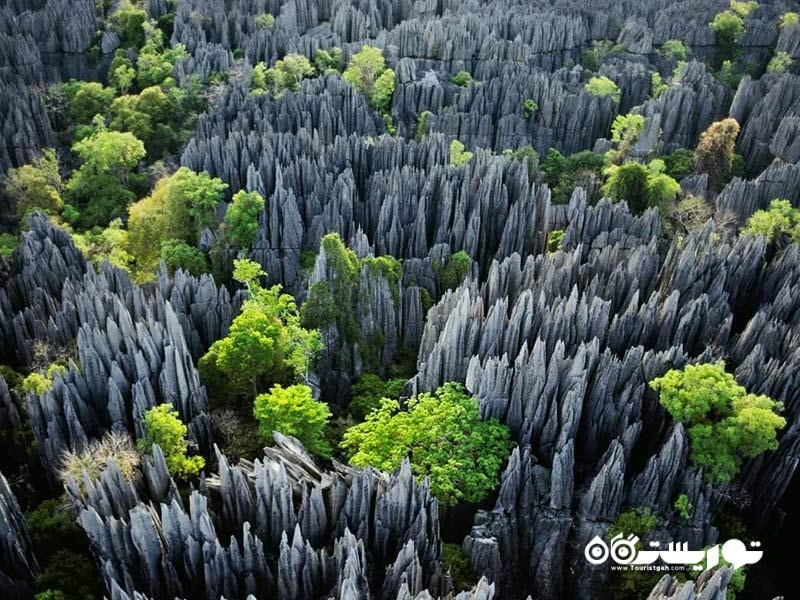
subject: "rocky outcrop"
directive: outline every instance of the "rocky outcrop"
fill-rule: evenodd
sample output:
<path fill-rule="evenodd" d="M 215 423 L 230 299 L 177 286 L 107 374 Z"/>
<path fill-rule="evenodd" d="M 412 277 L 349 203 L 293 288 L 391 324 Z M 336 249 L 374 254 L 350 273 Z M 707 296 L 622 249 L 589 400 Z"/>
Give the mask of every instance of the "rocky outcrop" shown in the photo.
<path fill-rule="evenodd" d="M 9 600 L 27 600 L 33 596 L 33 583 L 38 571 L 38 566 L 34 555 L 27 524 L 13 492 L 4 476 L 0 472 L 0 594 Z"/>

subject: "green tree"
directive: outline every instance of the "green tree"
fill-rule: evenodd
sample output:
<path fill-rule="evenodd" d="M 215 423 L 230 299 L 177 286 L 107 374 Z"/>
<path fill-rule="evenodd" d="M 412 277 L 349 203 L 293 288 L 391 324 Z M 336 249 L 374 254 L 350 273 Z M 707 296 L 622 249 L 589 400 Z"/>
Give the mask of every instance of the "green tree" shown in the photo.
<path fill-rule="evenodd" d="M 615 102 L 619 102 L 621 98 L 621 93 L 617 85 L 610 79 L 604 76 L 599 76 L 597 77 L 593 77 L 586 83 L 585 88 L 588 92 L 596 96 L 603 97 L 610 96 Z"/>
<path fill-rule="evenodd" d="M 548 238 L 547 245 L 548 252 L 552 253 L 557 252 L 562 250 L 565 231 L 561 229 L 557 229 L 550 231 Z"/>
<path fill-rule="evenodd" d="M 793 64 L 793 59 L 789 54 L 783 51 L 781 51 L 776 53 L 767 65 L 767 72 L 771 74 L 778 73 L 782 73 L 788 71 Z"/>
<path fill-rule="evenodd" d="M 473 157 L 473 153 L 465 150 L 464 144 L 457 140 L 452 140 L 450 146 L 450 165 L 457 168 L 465 165 Z"/>
<path fill-rule="evenodd" d="M 196 173 L 183 166 L 173 174 L 158 181 L 151 195 L 129 206 L 127 250 L 135 260 L 140 279 L 146 279 L 152 276 L 162 253 L 162 246 L 170 240 L 180 240 L 191 246 L 195 245 L 203 229 L 214 224 L 217 204 L 221 201 L 227 185 L 217 178 L 213 178 L 206 172 Z M 188 258 L 183 251 L 183 257 Z"/>
<path fill-rule="evenodd" d="M 680 516 L 685 520 L 690 520 L 692 514 L 693 506 L 689 500 L 688 496 L 685 494 L 680 494 L 674 503 L 674 507 Z"/>
<path fill-rule="evenodd" d="M 10 169 L 7 174 L 5 184 L 5 194 L 16 201 L 17 215 L 20 220 L 30 212 L 40 210 L 52 215 L 58 213 L 64 205 L 61 196 L 62 182 L 59 172 L 58 160 L 53 149 L 44 149 L 41 156 L 30 164 Z"/>
<path fill-rule="evenodd" d="M 439 276 L 441 284 L 443 289 L 454 289 L 458 287 L 471 270 L 473 261 L 469 254 L 462 250 L 451 255 L 448 261 L 443 264 L 437 261 L 434 262 L 434 270 Z"/>
<path fill-rule="evenodd" d="M 377 374 L 365 373 L 351 388 L 351 400 L 347 410 L 356 422 L 361 422 L 374 410 L 379 408 L 384 398 L 399 399 L 406 382 L 404 378 L 395 378 L 384 381 Z"/>
<path fill-rule="evenodd" d="M 794 208 L 788 200 L 782 199 L 773 199 L 767 210 L 760 210 L 751 215 L 741 233 L 745 235 L 764 235 L 769 243 L 784 238 L 800 244 L 800 210 Z"/>
<path fill-rule="evenodd" d="M 293 297 L 283 293 L 280 285 L 263 289 L 256 279 L 264 274 L 257 263 L 244 259 L 235 261 L 234 279 L 247 285 L 248 297 L 242 307 L 241 313 L 233 320 L 227 336 L 214 342 L 207 353 L 200 361 L 200 372 L 204 382 L 218 390 L 226 388 L 233 394 L 255 394 L 276 382 L 283 382 L 308 372 L 315 355 L 321 347 L 319 332 L 301 326 L 299 314 Z"/>
<path fill-rule="evenodd" d="M 782 404 L 762 395 L 749 394 L 725 369 L 723 362 L 688 365 L 683 369 L 672 370 L 650 382 L 650 387 L 659 393 L 659 400 L 674 419 L 685 424 L 690 443 L 692 462 L 702 468 L 710 481 L 718 483 L 730 482 L 737 475 L 744 460 L 777 448 L 776 432 L 786 426 L 786 420 L 778 414 L 782 409 Z"/>
<path fill-rule="evenodd" d="M 620 161 L 625 158 L 640 136 L 644 128 L 645 120 L 643 115 L 631 114 L 619 115 L 614 119 L 611 129 L 611 138 L 613 142 L 617 144 L 616 160 Z"/>
<path fill-rule="evenodd" d="M 602 190 L 605 196 L 615 201 L 626 201 L 633 212 L 639 214 L 645 211 L 649 205 L 647 196 L 649 172 L 646 166 L 635 162 L 627 162 L 621 165 L 611 165 L 604 172 L 607 178 Z"/>
<path fill-rule="evenodd" d="M 227 211 L 224 220 L 226 238 L 241 249 L 248 249 L 255 243 L 259 229 L 259 215 L 264 211 L 265 201 L 258 192 L 247 192 L 241 190 L 233 196 L 232 202 Z"/>
<path fill-rule="evenodd" d="M 115 92 L 113 88 L 106 88 L 102 84 L 95 82 L 81 82 L 76 85 L 74 93 L 71 98 L 69 110 L 69 114 L 73 121 L 79 124 L 89 124 L 97 114 L 106 115 L 111 105 Z"/>
<path fill-rule="evenodd" d="M 523 117 L 528 120 L 538 109 L 538 105 L 532 98 L 528 98 L 523 101 L 522 109 L 523 111 Z"/>
<path fill-rule="evenodd" d="M 724 184 L 730 177 L 734 157 L 735 143 L 740 130 L 739 122 L 732 118 L 728 118 L 711 124 L 701 136 L 695 154 L 695 167 L 698 172 L 707 173 L 713 185 L 718 186 Z"/>
<path fill-rule="evenodd" d="M 66 186 L 68 197 L 72 204 L 78 204 L 81 208 L 81 224 L 86 227 L 97 225 L 104 226 L 114 218 L 122 215 L 126 205 L 135 198 L 135 193 L 128 189 L 132 179 L 132 171 L 145 155 L 143 143 L 131 133 L 123 132 L 107 131 L 100 121 L 96 120 L 97 132 L 73 145 L 72 149 L 83 161 L 81 167 L 75 171 Z"/>
<path fill-rule="evenodd" d="M 673 39 L 665 41 L 660 50 L 661 54 L 666 58 L 673 59 L 679 61 L 686 61 L 688 57 L 690 50 L 681 40 Z"/>
<path fill-rule="evenodd" d="M 202 456 L 188 456 L 187 426 L 182 422 L 177 411 L 173 409 L 171 404 L 162 404 L 149 409 L 144 416 L 144 422 L 145 436 L 137 442 L 141 452 L 152 453 L 152 448 L 155 443 L 160 447 L 164 455 L 168 469 L 174 477 L 184 479 L 196 475 L 204 468 L 205 462 Z"/>
<path fill-rule="evenodd" d="M 378 48 L 364 45 L 361 50 L 353 56 L 347 68 L 343 73 L 343 79 L 355 87 L 358 92 L 370 98 L 374 85 L 386 68 L 382 51 Z"/>
<path fill-rule="evenodd" d="M 263 438 L 268 441 L 272 441 L 272 432 L 276 431 L 296 438 L 310 451 L 324 457 L 330 456 L 331 449 L 325 437 L 325 432 L 331 413 L 327 404 L 313 400 L 311 388 L 305 385 L 294 385 L 284 388 L 280 385 L 274 385 L 268 393 L 258 395 L 255 399 L 253 413 L 259 424 L 259 430 Z"/>
<path fill-rule="evenodd" d="M 193 275 L 198 276 L 208 271 L 208 263 L 203 253 L 196 248 L 187 244 L 182 240 L 171 239 L 161 244 L 160 257 L 172 275 L 178 268 Z"/>
<path fill-rule="evenodd" d="M 314 57 L 314 64 L 316 68 L 320 73 L 335 72 L 342 72 L 343 69 L 342 54 L 341 48 L 335 47 L 329 51 L 321 49 L 317 50 Z"/>
<path fill-rule="evenodd" d="M 383 115 L 387 115 L 390 111 L 392 98 L 395 88 L 395 72 L 391 69 L 386 69 L 381 74 L 376 81 L 372 89 L 369 99 L 371 106 L 377 111 Z"/>
<path fill-rule="evenodd" d="M 782 15 L 779 26 L 782 29 L 795 26 L 800 22 L 800 15 L 796 12 L 787 12 Z"/>
<path fill-rule="evenodd" d="M 751 13 L 759 7 L 759 3 L 752 0 L 748 1 L 732 0 L 730 2 L 731 9 L 738 15 L 743 18 L 745 18 Z"/>
<path fill-rule="evenodd" d="M 122 47 L 138 49 L 144 44 L 145 38 L 145 34 L 143 26 L 147 19 L 147 15 L 145 11 L 137 8 L 128 7 L 118 9 L 111 15 L 110 24 L 111 28 L 119 34 Z"/>
<path fill-rule="evenodd" d="M 501 469 L 510 448 L 508 428 L 494 420 L 481 421 L 477 402 L 459 384 L 447 383 L 432 394 L 422 394 L 408 401 L 407 410 L 401 410 L 398 401 L 385 399 L 378 410 L 368 415 L 366 421 L 351 428 L 345 434 L 341 446 L 348 451 L 351 464 L 362 467 L 369 465 L 384 471 L 392 471 L 399 467 L 404 458 L 409 456 L 414 474 L 419 478 L 429 476 L 432 493 L 445 505 L 454 505 L 460 501 L 479 502 L 497 485 Z"/>
<path fill-rule="evenodd" d="M 462 70 L 452 77 L 451 80 L 452 83 L 461 87 L 468 87 L 472 83 L 473 79 L 470 73 L 466 71 Z"/>
<path fill-rule="evenodd" d="M 118 91 L 124 93 L 130 89 L 136 77 L 136 71 L 133 62 L 129 59 L 125 50 L 118 49 L 109 67 L 108 75 L 110 84 Z"/>
<path fill-rule="evenodd" d="M 694 167 L 695 159 L 693 150 L 682 148 L 678 148 L 671 153 L 662 157 L 665 164 L 665 173 L 678 181 L 690 175 L 694 172 Z"/>
<path fill-rule="evenodd" d="M 255 17 L 255 24 L 258 29 L 273 29 L 275 22 L 275 18 L 272 14 L 268 13 L 264 13 Z"/>
<path fill-rule="evenodd" d="M 615 600 L 640 600 L 646 597 L 662 576 L 661 572 L 656 572 L 633 570 L 612 571 L 610 575 L 609 587 L 610 595 Z M 640 538 L 636 545 L 636 551 L 641 551 L 644 547 L 644 541 L 658 523 L 658 517 L 645 507 L 633 507 L 619 514 L 607 532 L 607 537 L 610 539 L 619 534 L 626 537 L 631 534 Z"/>
<path fill-rule="evenodd" d="M 716 15 L 710 25 L 714 33 L 717 56 L 717 64 L 721 64 L 725 60 L 735 61 L 738 48 L 738 40 L 744 30 L 744 22 L 741 16 L 731 10 L 727 10 Z"/>

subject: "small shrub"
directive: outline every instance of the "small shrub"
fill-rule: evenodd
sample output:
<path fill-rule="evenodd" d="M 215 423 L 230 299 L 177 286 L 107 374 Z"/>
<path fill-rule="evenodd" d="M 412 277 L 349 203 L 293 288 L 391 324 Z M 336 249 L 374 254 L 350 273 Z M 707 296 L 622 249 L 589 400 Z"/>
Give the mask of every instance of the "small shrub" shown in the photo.
<path fill-rule="evenodd" d="M 178 412 L 173 409 L 171 404 L 162 404 L 149 409 L 144 416 L 144 422 L 145 436 L 137 442 L 140 451 L 150 454 L 155 443 L 160 447 L 164 455 L 169 472 L 177 478 L 183 479 L 198 474 L 206 464 L 202 456 L 187 456 L 188 444 L 186 437 L 188 430 L 187 426 L 180 420 Z"/>
<path fill-rule="evenodd" d="M 14 251 L 19 244 L 20 239 L 15 235 L 7 233 L 0 233 L 0 256 L 9 259 L 12 257 Z"/>
<path fill-rule="evenodd" d="M 800 15 L 796 12 L 787 12 L 782 15 L 779 26 L 782 29 L 795 26 L 800 22 Z"/>
<path fill-rule="evenodd" d="M 557 252 L 562 250 L 563 246 L 563 242 L 565 231 L 560 229 L 555 229 L 557 230 L 553 230 L 549 233 L 547 245 L 548 252 L 552 253 Z"/>
<path fill-rule="evenodd" d="M 451 81 L 456 85 L 463 87 L 468 87 L 472 83 L 473 79 L 470 73 L 462 70 L 452 77 Z"/>
<path fill-rule="evenodd" d="M 661 53 L 664 57 L 680 61 L 686 61 L 688 57 L 690 50 L 681 40 L 673 39 L 665 41 L 660 50 Z"/>
<path fill-rule="evenodd" d="M 297 438 L 308 450 L 325 457 L 330 456 L 331 449 L 325 437 L 325 431 L 332 413 L 325 403 L 314 400 L 311 389 L 304 385 L 294 385 L 284 388 L 280 385 L 274 385 L 267 394 L 260 394 L 255 399 L 253 413 L 259 423 L 259 430 L 264 440 L 271 442 L 273 438 L 273 430 Z"/>
<path fill-rule="evenodd" d="M 615 102 L 619 102 L 621 98 L 621 93 L 617 85 L 610 79 L 604 76 L 600 76 L 598 77 L 593 77 L 586 83 L 585 88 L 588 92 L 596 96 L 603 97 L 611 97 Z"/>
<path fill-rule="evenodd" d="M 272 14 L 268 13 L 264 13 L 255 17 L 255 24 L 258 29 L 272 29 L 275 24 L 275 18 Z"/>
<path fill-rule="evenodd" d="M 768 73 L 772 74 L 775 73 L 782 73 L 788 71 L 793 64 L 793 60 L 788 53 L 782 51 L 775 54 L 768 64 L 766 69 Z"/>
<path fill-rule="evenodd" d="M 453 140 L 450 145 L 450 165 L 457 168 L 464 165 L 473 157 L 473 153 L 469 151 L 465 151 L 464 145 L 458 140 Z"/>
<path fill-rule="evenodd" d="M 690 520 L 693 507 L 689 500 L 688 496 L 685 494 L 680 494 L 674 503 L 674 507 L 680 516 L 685 520 Z"/>
<path fill-rule="evenodd" d="M 523 101 L 522 111 L 523 109 L 523 115 L 525 119 L 529 119 L 538 109 L 538 105 L 532 98 L 528 98 Z"/>
<path fill-rule="evenodd" d="M 419 115 L 418 119 L 414 134 L 414 141 L 419 142 L 427 135 L 428 129 L 428 124 L 430 117 L 434 115 L 429 111 L 424 111 Z"/>

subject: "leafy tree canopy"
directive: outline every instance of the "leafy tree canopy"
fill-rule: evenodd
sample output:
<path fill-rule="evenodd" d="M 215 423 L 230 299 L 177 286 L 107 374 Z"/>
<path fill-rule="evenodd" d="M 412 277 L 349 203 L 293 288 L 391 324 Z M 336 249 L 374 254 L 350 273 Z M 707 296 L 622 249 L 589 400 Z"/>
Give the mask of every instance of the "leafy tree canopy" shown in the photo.
<path fill-rule="evenodd" d="M 593 77 L 586 83 L 585 88 L 591 94 L 602 97 L 609 96 L 616 102 L 619 102 L 621 98 L 621 93 L 617 85 L 610 79 L 604 76 L 600 76 L 596 77 Z"/>
<path fill-rule="evenodd" d="M 21 219 L 29 213 L 38 210 L 51 214 L 57 214 L 64 205 L 61 197 L 62 181 L 59 172 L 58 160 L 53 149 L 44 149 L 40 158 L 36 159 L 30 164 L 10 169 L 6 177 L 5 186 L 5 193 L 17 202 L 17 217 Z"/>
<path fill-rule="evenodd" d="M 740 130 L 739 122 L 732 118 L 728 118 L 711 124 L 701 136 L 695 154 L 695 167 L 698 172 L 707 173 L 714 184 L 719 185 L 726 183 L 730 176 L 733 163 L 736 139 Z"/>
<path fill-rule="evenodd" d="M 151 454 L 153 445 L 157 444 L 164 454 L 168 469 L 172 475 L 178 478 L 187 478 L 198 474 L 206 464 L 202 456 L 187 456 L 188 444 L 186 437 L 188 430 L 187 426 L 182 422 L 177 411 L 173 409 L 171 404 L 162 404 L 149 409 L 144 416 L 144 423 L 145 435 L 138 443 L 140 451 Z"/>
<path fill-rule="evenodd" d="M 232 202 L 227 211 L 224 218 L 226 238 L 241 249 L 249 249 L 255 241 L 259 230 L 259 216 L 264 209 L 265 202 L 262 196 L 256 192 L 247 192 L 241 190 L 233 196 Z"/>
<path fill-rule="evenodd" d="M 325 432 L 331 413 L 327 405 L 313 399 L 311 388 L 305 385 L 293 385 L 285 388 L 280 385 L 274 385 L 268 393 L 258 395 L 255 399 L 253 413 L 259 423 L 259 431 L 265 440 L 271 441 L 273 431 L 295 437 L 310 451 L 325 457 L 330 456 L 331 449 L 325 437 Z"/>
<path fill-rule="evenodd" d="M 769 242 L 786 238 L 800 244 L 800 209 L 794 208 L 788 200 L 782 199 L 775 199 L 770 204 L 768 209 L 757 211 L 748 219 L 747 224 L 740 232 L 744 235 L 764 235 Z"/>
<path fill-rule="evenodd" d="M 401 410 L 397 400 L 384 400 L 380 408 L 369 414 L 365 422 L 354 426 L 345 433 L 341 446 L 349 452 L 351 464 L 362 467 L 369 465 L 384 471 L 392 471 L 399 467 L 403 459 L 410 458 L 413 472 L 418 477 L 430 476 L 431 491 L 445 504 L 454 505 L 460 501 L 479 502 L 497 485 L 501 469 L 510 448 L 508 428 L 494 420 L 481 421 L 477 402 L 459 384 L 449 383 L 441 387 L 433 394 L 422 394 L 408 401 L 407 410 Z"/>
<path fill-rule="evenodd" d="M 778 414 L 782 409 L 782 404 L 764 395 L 749 394 L 726 370 L 723 362 L 688 365 L 683 369 L 675 369 L 650 382 L 650 387 L 659 392 L 659 400 L 673 418 L 685 424 L 690 441 L 692 461 L 704 470 L 710 481 L 721 483 L 728 482 L 735 478 L 744 460 L 777 447 L 776 432 L 785 426 L 786 420 Z"/>

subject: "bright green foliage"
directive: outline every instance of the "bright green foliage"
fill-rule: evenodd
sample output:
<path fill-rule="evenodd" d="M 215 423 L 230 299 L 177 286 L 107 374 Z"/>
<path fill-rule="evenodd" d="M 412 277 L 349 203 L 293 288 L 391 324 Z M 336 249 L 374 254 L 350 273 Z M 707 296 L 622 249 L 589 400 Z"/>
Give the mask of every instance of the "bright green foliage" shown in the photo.
<path fill-rule="evenodd" d="M 226 238 L 240 249 L 249 249 L 256 240 L 259 228 L 259 216 L 264 210 L 265 202 L 262 196 L 256 192 L 247 192 L 241 190 L 233 196 L 232 202 L 227 211 L 224 218 Z"/>
<path fill-rule="evenodd" d="M 745 18 L 752 12 L 759 7 L 759 3 L 751 0 L 749 1 L 731 0 L 730 5 L 732 10 L 738 15 L 743 18 Z"/>
<path fill-rule="evenodd" d="M 744 22 L 741 16 L 737 14 L 732 10 L 728 10 L 717 14 L 711 23 L 709 24 L 714 32 L 718 61 L 717 65 L 726 60 L 734 61 L 737 51 L 737 42 L 744 30 Z"/>
<path fill-rule="evenodd" d="M 563 246 L 563 242 L 565 231 L 561 229 L 552 230 L 549 234 L 547 244 L 548 252 L 554 253 L 562 250 Z"/>
<path fill-rule="evenodd" d="M 342 72 L 344 66 L 341 48 L 335 47 L 328 51 L 319 48 L 315 54 L 313 62 L 316 68 L 320 73 L 335 72 Z"/>
<path fill-rule="evenodd" d="M 119 34 L 122 47 L 138 49 L 144 44 L 145 38 L 145 34 L 143 26 L 147 19 L 147 13 L 143 10 L 132 8 L 120 8 L 111 15 L 110 22 L 111 28 Z"/>
<path fill-rule="evenodd" d="M 616 158 L 619 162 L 626 157 L 630 150 L 636 142 L 644 129 L 645 120 L 643 115 L 631 114 L 619 115 L 614 119 L 611 129 L 611 140 L 617 144 Z"/>
<path fill-rule="evenodd" d="M 742 73 L 738 66 L 734 64 L 731 60 L 724 60 L 720 68 L 715 74 L 718 79 L 730 87 L 735 90 L 738 86 L 742 78 Z"/>
<path fill-rule="evenodd" d="M 748 220 L 746 225 L 740 232 L 744 235 L 764 235 L 769 243 L 784 238 L 790 239 L 796 243 L 800 243 L 800 210 L 794 208 L 788 200 L 782 199 L 776 199 L 770 202 L 769 209 L 756 211 Z"/>
<path fill-rule="evenodd" d="M 602 190 L 606 197 L 616 201 L 626 201 L 633 212 L 639 214 L 651 207 L 663 208 L 676 199 L 680 192 L 680 186 L 676 180 L 659 171 L 663 170 L 664 161 L 654 161 L 650 165 L 646 166 L 633 162 L 627 162 L 621 165 L 612 165 L 606 168 L 604 172 L 607 178 Z"/>
<path fill-rule="evenodd" d="M 283 293 L 280 285 L 263 289 L 256 279 L 264 274 L 259 265 L 246 259 L 235 261 L 234 277 L 248 287 L 248 297 L 242 307 L 242 311 L 234 320 L 226 337 L 214 342 L 205 356 L 200 360 L 200 370 L 204 383 L 212 386 L 221 382 L 230 392 L 225 394 L 222 387 L 215 388 L 223 395 L 238 394 L 255 394 L 276 382 L 285 381 L 308 372 L 315 354 L 321 347 L 319 331 L 302 328 L 294 297 Z"/>
<path fill-rule="evenodd" d="M 538 109 L 538 105 L 532 98 L 528 98 L 523 101 L 522 111 L 523 109 L 523 117 L 526 119 L 530 118 Z"/>
<path fill-rule="evenodd" d="M 128 231 L 123 229 L 121 219 L 117 219 L 111 221 L 106 229 L 95 227 L 81 234 L 72 234 L 73 241 L 78 249 L 83 253 L 85 257 L 98 267 L 106 260 L 116 267 L 130 271 L 135 261 L 134 257 L 128 253 Z"/>
<path fill-rule="evenodd" d="M 361 422 L 374 410 L 380 407 L 383 398 L 399 399 L 407 379 L 396 378 L 385 381 L 373 373 L 365 373 L 351 388 L 351 400 L 347 410 L 356 422 Z"/>
<path fill-rule="evenodd" d="M 345 310 L 355 305 L 357 299 L 360 263 L 355 253 L 344 245 L 338 234 L 332 233 L 323 237 L 321 245 L 326 255 L 329 267 L 337 275 L 332 280 L 316 282 L 310 287 L 308 297 L 302 308 L 302 319 L 306 327 L 321 328 L 334 324 L 350 343 L 359 340 L 360 332 L 352 310 Z"/>
<path fill-rule="evenodd" d="M 298 91 L 300 82 L 306 77 L 312 76 L 315 72 L 314 68 L 309 60 L 304 56 L 297 54 L 288 54 L 282 59 L 277 61 L 274 67 L 267 68 L 262 62 L 254 66 L 251 82 L 251 86 L 254 90 L 266 92 L 273 96 L 278 96 L 285 91 Z"/>
<path fill-rule="evenodd" d="M 140 280 L 152 276 L 162 253 L 162 245 L 171 240 L 181 240 L 192 246 L 196 243 L 203 229 L 214 225 L 216 205 L 222 200 L 227 185 L 217 178 L 213 178 L 206 172 L 196 173 L 185 167 L 181 168 L 172 175 L 158 181 L 151 195 L 137 202 L 129 207 L 127 250 L 135 259 Z"/>
<path fill-rule="evenodd" d="M 739 122 L 732 118 L 728 118 L 711 124 L 701 136 L 695 154 L 695 169 L 701 173 L 707 173 L 714 185 L 718 186 L 726 182 L 730 176 L 733 163 L 735 143 L 740 130 Z"/>
<path fill-rule="evenodd" d="M 330 456 L 331 449 L 325 437 L 325 432 L 331 413 L 327 404 L 313 400 L 311 388 L 305 385 L 294 385 L 284 388 L 280 385 L 274 385 L 268 393 L 258 395 L 255 399 L 253 413 L 259 423 L 259 430 L 264 440 L 271 441 L 273 431 L 295 437 L 310 451 L 324 457 Z"/>
<path fill-rule="evenodd" d="M 275 24 L 275 18 L 272 14 L 268 13 L 264 13 L 255 17 L 255 24 L 258 29 L 272 29 Z"/>
<path fill-rule="evenodd" d="M 765 451 L 777 448 L 776 432 L 785 426 L 786 420 L 777 414 L 782 410 L 782 404 L 762 395 L 748 394 L 725 369 L 722 362 L 710 364 L 687 365 L 683 370 L 672 370 L 650 382 L 650 387 L 659 392 L 659 400 L 672 417 L 686 426 L 691 448 L 691 460 L 704 470 L 709 480 L 718 483 L 730 482 L 737 474 L 744 460 L 758 455 Z"/>
<path fill-rule="evenodd" d="M 664 82 L 660 73 L 656 71 L 652 74 L 651 79 L 651 97 L 654 99 L 658 98 L 661 94 L 669 88 L 668 84 Z"/>
<path fill-rule="evenodd" d="M 419 142 L 427 135 L 428 129 L 428 124 L 429 120 L 434 114 L 427 110 L 420 113 L 415 130 L 414 135 L 414 141 Z"/>
<path fill-rule="evenodd" d="M 144 422 L 145 436 L 137 442 L 141 452 L 152 453 L 152 447 L 155 443 L 160 447 L 164 455 L 169 472 L 176 478 L 185 479 L 198 474 L 205 467 L 205 462 L 202 456 L 187 456 L 188 444 L 186 437 L 188 430 L 187 426 L 180 420 L 178 412 L 173 409 L 171 404 L 162 404 L 149 409 L 144 416 Z"/>
<path fill-rule="evenodd" d="M 381 74 L 376 81 L 369 97 L 371 106 L 377 111 L 383 115 L 389 114 L 392 98 L 395 88 L 395 72 L 391 69 L 386 69 Z"/>
<path fill-rule="evenodd" d="M 56 214 L 61 210 L 63 203 L 61 197 L 62 185 L 57 158 L 54 149 L 44 149 L 40 158 L 36 159 L 30 164 L 10 169 L 7 174 L 5 182 L 5 192 L 7 196 L 15 200 L 17 205 L 17 215 L 20 220 L 29 213 L 38 210 L 51 214 Z"/>
<path fill-rule="evenodd" d="M 663 156 L 663 160 L 666 168 L 665 173 L 674 179 L 678 181 L 690 175 L 694 172 L 694 165 L 695 159 L 693 151 L 685 148 L 678 148 L 668 155 Z"/>
<path fill-rule="evenodd" d="M 680 494 L 674 503 L 674 507 L 678 513 L 682 518 L 686 520 L 690 520 L 693 508 L 693 506 L 689 500 L 688 496 L 685 494 Z"/>
<path fill-rule="evenodd" d="M 24 392 L 32 392 L 38 395 L 44 394 L 52 388 L 54 378 L 57 376 L 63 376 L 67 370 L 65 366 L 57 363 L 51 363 L 43 373 L 34 371 L 23 379 L 21 386 Z"/>
<path fill-rule="evenodd" d="M 124 95 L 115 99 L 110 108 L 111 115 L 110 128 L 119 131 L 128 131 L 143 141 L 151 158 L 161 156 L 168 151 L 175 149 L 180 139 L 178 130 L 181 119 L 181 110 L 177 94 L 164 92 L 163 88 L 156 86 L 151 86 L 142 90 L 139 95 Z"/>
<path fill-rule="evenodd" d="M 139 53 L 137 61 L 137 80 L 140 88 L 162 84 L 172 77 L 174 65 L 179 61 L 189 56 L 184 44 L 177 44 L 171 47 L 165 47 L 163 40 L 163 34 L 161 30 L 153 27 L 150 23 L 145 23 L 143 27 L 145 34 L 146 42 Z"/>
<path fill-rule="evenodd" d="M 358 92 L 369 97 L 372 95 L 372 90 L 376 82 L 382 73 L 386 70 L 385 61 L 382 51 L 378 48 L 364 45 L 361 50 L 353 56 L 347 68 L 343 74 L 343 79 L 355 87 Z"/>
<path fill-rule="evenodd" d="M 14 251 L 19 243 L 19 238 L 13 234 L 5 233 L 0 233 L 0 256 L 8 259 L 12 257 Z"/>
<path fill-rule="evenodd" d="M 464 165 L 473 157 L 473 153 L 465 150 L 464 144 L 457 140 L 452 140 L 450 146 L 450 165 L 457 168 Z"/>
<path fill-rule="evenodd" d="M 548 152 L 542 165 L 542 170 L 545 175 L 545 181 L 552 190 L 552 203 L 561 204 L 567 203 L 574 188 L 580 186 L 588 187 L 586 182 L 593 182 L 599 179 L 606 164 L 604 156 L 587 150 L 565 157 L 553 147 Z"/>
<path fill-rule="evenodd" d="M 74 93 L 71 97 L 69 111 L 70 116 L 75 123 L 82 124 L 89 124 L 97 114 L 106 115 L 109 109 L 115 93 L 113 88 L 106 88 L 102 84 L 95 82 L 81 82 L 74 85 Z"/>
<path fill-rule="evenodd" d="M 384 471 L 392 471 L 400 466 L 404 458 L 410 458 L 413 473 L 419 478 L 429 476 L 432 493 L 445 505 L 454 505 L 460 501 L 479 502 L 497 485 L 501 469 L 510 447 L 508 428 L 494 420 L 481 421 L 477 402 L 458 384 L 446 383 L 433 394 L 422 394 L 408 401 L 407 410 L 401 410 L 398 401 L 384 400 L 379 409 L 368 415 L 366 421 L 349 429 L 344 436 L 342 447 L 348 451 L 351 464 L 363 467 L 369 465 Z"/>
<path fill-rule="evenodd" d="M 445 571 L 449 572 L 453 583 L 454 590 L 457 592 L 469 590 L 477 583 L 478 579 L 467 556 L 465 555 L 461 546 L 457 544 L 442 543 L 442 563 Z"/>
<path fill-rule="evenodd" d="M 84 226 L 104 225 L 122 214 L 126 205 L 136 196 L 128 187 L 132 171 L 145 154 L 144 145 L 133 134 L 110 131 L 106 131 L 103 126 L 96 133 L 76 143 L 72 149 L 84 162 L 73 174 L 66 186 L 69 199 L 81 207 L 81 221 Z"/>
<path fill-rule="evenodd" d="M 132 86 L 136 76 L 136 72 L 133 62 L 129 59 L 126 50 L 118 49 L 115 54 L 109 67 L 109 73 L 108 75 L 110 84 L 117 90 L 124 93 L 128 91 Z"/>
<path fill-rule="evenodd" d="M 172 239 L 165 242 L 161 245 L 160 258 L 165 264 L 170 273 L 174 273 L 177 269 L 181 269 L 193 275 L 198 276 L 208 271 L 208 263 L 203 253 L 196 248 L 187 244 L 183 240 Z"/>
<path fill-rule="evenodd" d="M 680 61 L 686 61 L 688 57 L 690 50 L 681 40 L 671 39 L 666 41 L 661 47 L 661 54 L 666 57 Z"/>
<path fill-rule="evenodd" d="M 361 50 L 353 56 L 347 68 L 343 73 L 343 79 L 354 86 L 359 93 L 367 97 L 371 106 L 382 115 L 387 122 L 387 126 L 391 126 L 389 110 L 395 86 L 395 74 L 391 69 L 387 69 L 382 52 L 379 48 L 364 45 Z"/>
<path fill-rule="evenodd" d="M 439 276 L 441 284 L 443 289 L 454 289 L 459 286 L 466 276 L 470 273 L 472 266 L 472 258 L 463 250 L 452 254 L 447 262 L 443 264 L 436 261 L 433 266 L 435 271 Z"/>
<path fill-rule="evenodd" d="M 793 64 L 793 60 L 788 53 L 781 51 L 775 54 L 768 64 L 766 69 L 768 73 L 782 73 L 787 71 Z"/>
<path fill-rule="evenodd" d="M 800 15 L 796 12 L 788 12 L 783 14 L 780 20 L 780 28 L 782 29 L 795 26 L 800 22 Z"/>
<path fill-rule="evenodd" d="M 470 73 L 462 70 L 452 77 L 451 80 L 452 83 L 461 87 L 468 87 L 472 83 L 473 79 Z"/>
<path fill-rule="evenodd" d="M 610 79 L 604 76 L 600 76 L 596 77 L 593 77 L 586 83 L 585 88 L 588 92 L 596 96 L 604 97 L 607 96 L 611 97 L 615 102 L 619 102 L 621 98 L 621 93 L 617 85 Z"/>

